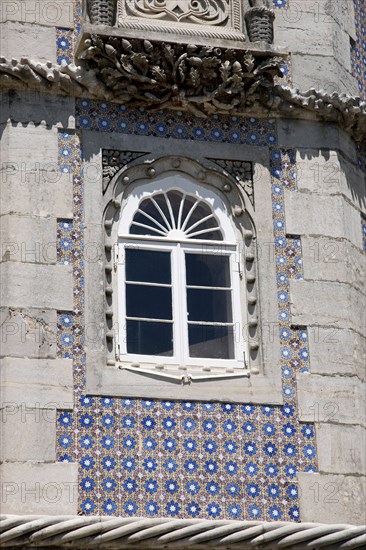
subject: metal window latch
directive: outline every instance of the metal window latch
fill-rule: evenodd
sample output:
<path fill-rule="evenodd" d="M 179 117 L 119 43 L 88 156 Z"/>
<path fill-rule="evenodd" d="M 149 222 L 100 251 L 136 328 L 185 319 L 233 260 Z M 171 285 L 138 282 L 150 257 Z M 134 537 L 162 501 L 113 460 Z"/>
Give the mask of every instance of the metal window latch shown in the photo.
<path fill-rule="evenodd" d="M 182 385 L 191 384 L 192 380 L 192 378 L 190 374 L 186 373 L 186 374 L 181 375 L 181 379 Z"/>
<path fill-rule="evenodd" d="M 117 341 L 115 347 L 115 356 L 117 361 L 121 360 L 120 359 L 120 355 L 121 353 L 120 349 L 120 345 Z"/>
<path fill-rule="evenodd" d="M 118 244 L 115 244 L 114 247 L 114 269 L 116 272 L 118 263 L 119 257 L 119 248 Z"/>

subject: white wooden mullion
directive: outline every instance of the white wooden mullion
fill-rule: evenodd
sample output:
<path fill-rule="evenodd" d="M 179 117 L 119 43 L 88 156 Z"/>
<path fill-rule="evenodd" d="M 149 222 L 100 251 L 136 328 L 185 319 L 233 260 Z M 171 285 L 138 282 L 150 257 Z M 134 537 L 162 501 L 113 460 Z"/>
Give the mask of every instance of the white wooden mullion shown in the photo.
<path fill-rule="evenodd" d="M 181 265 L 180 269 L 181 277 L 181 287 L 180 285 L 181 292 L 182 330 L 182 339 L 183 349 L 182 362 L 185 366 L 187 364 L 187 360 L 189 356 L 188 326 L 187 296 L 186 287 L 186 275 L 185 252 L 184 247 L 180 244 L 180 259 Z"/>
<path fill-rule="evenodd" d="M 131 225 L 134 226 L 138 226 L 147 229 L 163 236 L 165 236 L 165 233 L 164 233 L 158 229 L 148 225 L 144 224 L 140 222 L 133 221 Z"/>
<path fill-rule="evenodd" d="M 179 207 L 178 219 L 177 226 L 178 229 L 181 229 L 182 217 L 184 204 L 185 202 L 186 196 L 184 193 Z"/>
<path fill-rule="evenodd" d="M 239 329 L 239 337 L 237 339 L 234 331 L 234 341 L 235 357 L 239 362 L 243 361 L 243 368 L 245 368 L 244 359 L 245 348 L 243 336 L 243 332 L 244 326 L 243 327 L 244 320 L 241 315 L 240 273 L 242 272 L 241 258 L 238 263 L 236 260 L 236 251 L 231 253 L 230 269 L 232 292 L 232 307 L 234 326 L 237 324 Z"/>
<path fill-rule="evenodd" d="M 212 214 L 209 215 L 203 218 L 196 222 L 186 230 L 186 235 L 189 236 L 192 230 L 195 228 L 199 225 L 210 219 L 214 218 L 216 217 Z M 217 224 L 216 227 L 209 229 L 215 229 L 219 230 L 220 229 Z"/>
<path fill-rule="evenodd" d="M 176 224 L 172 207 L 170 202 L 168 193 L 165 192 L 164 194 L 166 202 L 169 212 L 173 229 L 177 229 Z"/>
<path fill-rule="evenodd" d="M 120 242 L 119 247 L 123 250 L 120 250 L 118 255 L 119 259 L 117 266 L 117 279 L 118 291 L 117 295 L 118 297 L 117 304 L 118 318 L 117 316 L 118 328 L 118 339 L 120 355 L 122 356 L 127 354 L 127 350 L 126 307 L 126 296 L 125 273 L 125 262 L 121 262 L 121 258 L 125 258 L 123 246 Z"/>
<path fill-rule="evenodd" d="M 178 364 L 182 364 L 184 353 L 184 338 L 182 338 L 183 330 L 183 320 L 184 314 L 182 308 L 182 290 L 181 255 L 181 247 L 179 243 L 174 247 L 172 249 L 172 281 L 173 313 L 173 328 L 174 350 L 174 354 L 177 359 Z"/>

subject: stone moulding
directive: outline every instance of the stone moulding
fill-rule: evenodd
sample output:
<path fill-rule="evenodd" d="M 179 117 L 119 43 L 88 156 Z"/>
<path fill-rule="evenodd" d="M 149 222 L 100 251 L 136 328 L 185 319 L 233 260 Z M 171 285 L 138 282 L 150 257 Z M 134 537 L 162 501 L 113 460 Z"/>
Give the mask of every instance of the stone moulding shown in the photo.
<path fill-rule="evenodd" d="M 102 161 L 103 183 L 103 195 L 107 190 L 109 185 L 112 179 L 122 168 L 126 166 L 133 161 L 147 154 L 146 152 L 121 151 L 117 150 L 103 149 L 102 154 Z"/>
<path fill-rule="evenodd" d="M 334 524 L 249 521 L 186 519 L 158 518 L 119 518 L 111 516 L 15 516 L 3 515 L 0 522 L 2 548 L 20 547 L 25 548 L 82 548 L 87 547 L 92 549 L 102 547 L 106 550 L 130 548 L 132 544 L 137 548 L 169 549 L 178 547 L 187 549 L 208 548 L 239 548 L 278 549 L 286 547 L 293 549 L 310 548 L 314 550 L 342 548 L 356 549 L 364 547 L 366 540 L 366 527 L 343 524 Z"/>
<path fill-rule="evenodd" d="M 160 80 L 167 77 L 159 63 L 149 66 L 150 59 L 154 59 L 154 53 L 137 52 L 136 56 L 131 43 L 130 58 L 127 50 L 125 61 L 127 74 L 113 77 L 117 62 L 114 44 L 96 42 L 94 47 L 92 38 L 84 56 L 89 59 L 80 64 L 61 65 L 35 62 L 27 58 L 8 60 L 0 57 L 0 89 L 18 89 L 88 98 L 127 104 L 135 104 L 148 110 L 159 110 L 163 109 L 188 110 L 200 117 L 206 117 L 211 114 L 227 114 L 239 116 L 309 119 L 335 123 L 350 134 L 356 142 L 366 147 L 366 102 L 358 97 L 335 93 L 331 94 L 313 89 L 303 92 L 297 89 L 273 84 L 273 76 L 279 73 L 279 60 L 273 57 L 264 64 L 256 59 L 250 72 L 243 65 L 249 63 L 250 55 L 244 52 L 239 60 L 227 59 L 221 50 L 209 54 L 205 49 L 186 46 L 186 51 L 175 58 L 174 45 L 160 43 L 159 48 L 166 48 L 175 80 L 170 91 L 160 85 Z M 211 63 L 210 71 L 217 75 L 206 85 L 207 74 L 201 72 L 202 65 Z M 147 41 L 140 48 L 154 49 L 154 45 Z M 98 66 L 95 59 L 103 60 L 104 66 Z M 110 46 L 111 57 L 107 55 L 106 46 Z M 138 101 L 134 95 L 138 87 Z M 142 80 L 145 87 L 139 86 Z"/>
<path fill-rule="evenodd" d="M 209 159 L 231 175 L 244 190 L 248 196 L 248 197 L 254 208 L 254 196 L 253 173 L 253 166 L 251 162 L 241 161 L 237 160 L 217 159 Z"/>

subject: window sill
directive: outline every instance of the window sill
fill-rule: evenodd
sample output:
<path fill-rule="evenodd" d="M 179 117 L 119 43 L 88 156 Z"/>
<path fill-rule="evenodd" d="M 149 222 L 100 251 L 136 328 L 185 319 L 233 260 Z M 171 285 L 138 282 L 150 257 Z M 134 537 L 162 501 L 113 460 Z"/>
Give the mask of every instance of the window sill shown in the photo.
<path fill-rule="evenodd" d="M 90 369 L 87 375 L 86 392 L 92 395 L 101 395 L 106 396 L 172 400 L 208 401 L 212 400 L 220 402 L 244 403 L 281 405 L 283 402 L 281 381 L 280 377 L 269 377 L 262 374 L 256 374 L 243 370 L 241 374 L 227 373 L 220 375 L 209 373 L 205 376 L 189 373 L 185 371 L 175 379 L 161 376 L 161 372 L 138 368 L 126 369 L 117 365 L 113 367 L 106 366 L 100 370 L 96 369 Z"/>

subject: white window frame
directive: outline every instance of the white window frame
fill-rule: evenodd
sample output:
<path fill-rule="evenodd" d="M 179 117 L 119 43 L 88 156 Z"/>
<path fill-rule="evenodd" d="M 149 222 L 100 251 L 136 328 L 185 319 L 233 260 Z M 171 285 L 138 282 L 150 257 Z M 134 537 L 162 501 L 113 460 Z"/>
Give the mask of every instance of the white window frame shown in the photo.
<path fill-rule="evenodd" d="M 186 369 L 193 371 L 213 368 L 215 372 L 219 371 L 230 372 L 234 369 L 246 369 L 247 348 L 242 338 L 240 329 L 247 321 L 242 317 L 247 309 L 241 307 L 242 302 L 240 278 L 243 269 L 242 260 L 237 250 L 236 235 L 226 204 L 216 192 L 189 179 L 180 173 L 162 176 L 152 190 L 151 183 L 138 183 L 132 187 L 121 213 L 121 220 L 118 228 L 117 257 L 115 262 L 117 266 L 118 309 L 117 313 L 116 358 L 123 366 L 138 366 L 156 369 L 157 365 L 169 370 Z M 125 271 L 124 258 L 124 246 L 133 246 L 133 242 L 151 250 L 170 250 L 172 254 L 172 269 L 173 317 L 180 310 L 186 319 L 186 299 L 182 296 L 183 290 L 183 281 L 186 281 L 184 255 L 177 250 L 197 250 L 199 246 L 201 254 L 203 246 L 214 250 L 215 246 L 220 254 L 226 254 L 231 257 L 230 270 L 232 293 L 232 308 L 233 318 L 235 359 L 190 358 L 188 351 L 188 323 L 181 320 L 177 323 L 173 321 L 173 343 L 175 347 L 180 344 L 180 352 L 172 357 L 128 354 L 126 347 Z M 130 234 L 130 227 L 136 212 L 146 198 L 174 190 L 181 192 L 206 203 L 216 218 L 223 237 L 220 241 L 201 239 L 148 236 Z"/>
<path fill-rule="evenodd" d="M 167 239 L 158 239 L 154 237 L 136 238 L 132 234 L 120 239 L 118 246 L 117 277 L 118 285 L 118 321 L 117 360 L 125 364 L 138 364 L 142 366 L 155 366 L 163 365 L 168 368 L 178 369 L 182 367 L 186 367 L 193 371 L 200 370 L 205 367 L 215 369 L 220 368 L 226 371 L 232 369 L 246 369 L 245 358 L 247 351 L 241 335 L 242 317 L 240 293 L 240 275 L 242 271 L 237 258 L 237 248 L 235 243 L 225 243 L 225 250 L 222 246 L 222 241 L 202 241 L 184 240 L 163 242 Z M 171 255 L 171 277 L 173 320 L 173 356 L 159 356 L 127 353 L 125 274 L 125 248 L 133 248 L 137 246 L 144 250 L 169 251 Z M 234 359 L 194 358 L 189 357 L 187 306 L 186 293 L 185 252 L 202 254 L 202 245 L 204 245 L 210 255 L 210 249 L 214 252 L 216 246 L 221 245 L 220 253 L 229 257 L 231 288 L 232 320 L 234 344 Z"/>

